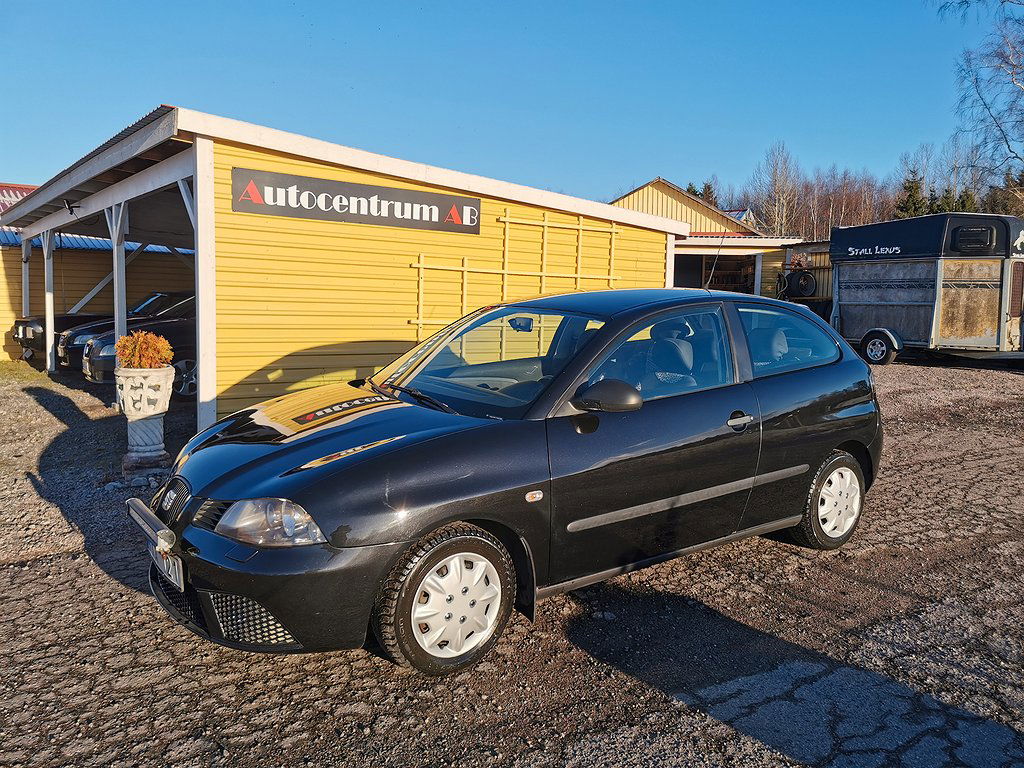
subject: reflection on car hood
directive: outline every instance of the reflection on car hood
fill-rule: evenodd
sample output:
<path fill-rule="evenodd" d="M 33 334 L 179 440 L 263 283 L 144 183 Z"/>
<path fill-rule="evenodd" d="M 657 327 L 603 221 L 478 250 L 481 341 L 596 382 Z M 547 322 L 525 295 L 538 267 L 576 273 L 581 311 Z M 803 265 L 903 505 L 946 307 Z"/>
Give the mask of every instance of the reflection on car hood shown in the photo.
<path fill-rule="evenodd" d="M 141 317 L 128 320 L 127 331 L 143 330 L 158 334 L 164 330 L 185 324 L 194 325 L 195 320 L 191 318 L 171 318 L 162 320 L 158 317 Z M 97 335 L 97 342 L 104 344 L 114 342 L 113 322 L 109 322 L 101 337 Z"/>
<path fill-rule="evenodd" d="M 346 384 L 334 384 L 301 391 L 261 403 L 236 413 L 192 439 L 174 469 L 189 481 L 195 495 L 223 499 L 254 497 L 262 495 L 287 496 L 288 489 L 305 485 L 321 473 L 332 473 L 362 459 L 437 436 L 480 426 L 485 420 L 440 411 Z"/>
<path fill-rule="evenodd" d="M 112 319 L 108 318 L 96 320 L 71 327 L 66 331 L 70 337 L 86 333 L 90 333 L 98 335 L 108 332 L 113 328 L 114 323 Z"/>

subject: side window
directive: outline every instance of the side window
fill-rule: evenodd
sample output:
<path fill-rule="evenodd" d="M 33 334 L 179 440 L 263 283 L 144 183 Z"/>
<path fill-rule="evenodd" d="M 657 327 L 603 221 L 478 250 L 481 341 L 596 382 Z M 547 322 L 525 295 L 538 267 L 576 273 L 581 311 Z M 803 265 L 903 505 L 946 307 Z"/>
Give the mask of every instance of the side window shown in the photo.
<path fill-rule="evenodd" d="M 792 312 L 767 306 L 749 305 L 739 305 L 738 309 L 747 338 L 755 378 L 820 365 L 837 360 L 840 356 L 839 347 L 829 334 L 812 321 Z"/>
<path fill-rule="evenodd" d="M 589 379 L 589 384 L 605 378 L 621 379 L 636 387 L 646 401 L 731 384 L 734 380 L 732 361 L 725 321 L 720 306 L 695 308 L 661 318 L 657 322 L 641 326 L 626 339 L 618 344 L 599 364 Z"/>

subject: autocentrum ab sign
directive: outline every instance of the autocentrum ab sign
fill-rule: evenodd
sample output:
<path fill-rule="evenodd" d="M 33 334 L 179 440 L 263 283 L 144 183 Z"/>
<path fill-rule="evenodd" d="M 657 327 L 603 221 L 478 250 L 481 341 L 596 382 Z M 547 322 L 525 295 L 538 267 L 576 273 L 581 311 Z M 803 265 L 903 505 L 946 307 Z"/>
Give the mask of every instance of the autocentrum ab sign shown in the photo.
<path fill-rule="evenodd" d="M 235 167 L 232 171 L 232 210 L 240 212 L 442 231 L 480 234 L 480 199 L 412 190 L 376 186 L 247 169 Z"/>

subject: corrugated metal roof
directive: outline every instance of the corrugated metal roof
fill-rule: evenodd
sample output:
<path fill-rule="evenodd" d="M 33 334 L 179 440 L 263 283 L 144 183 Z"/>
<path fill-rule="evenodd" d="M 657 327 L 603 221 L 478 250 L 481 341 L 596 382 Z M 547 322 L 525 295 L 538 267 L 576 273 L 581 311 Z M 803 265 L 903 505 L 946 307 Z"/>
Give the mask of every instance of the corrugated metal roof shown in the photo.
<path fill-rule="evenodd" d="M 130 125 L 125 128 L 96 148 L 63 170 L 56 174 L 48 181 L 30 192 L 26 197 L 31 197 L 47 187 L 53 182 L 118 143 L 123 139 L 137 131 L 144 126 L 153 122 L 174 109 L 175 107 L 168 105 L 161 105 Z"/>
<path fill-rule="evenodd" d="M 82 250 L 99 250 L 112 251 L 112 242 L 108 239 L 71 234 L 57 233 L 55 244 L 55 248 L 59 249 Z M 0 246 L 20 246 L 20 241 L 16 229 L 11 227 L 0 227 Z M 146 253 L 172 253 L 171 249 L 161 245 L 151 245 L 146 248 Z M 126 251 L 131 251 L 138 247 L 139 243 L 125 242 Z M 32 239 L 32 246 L 36 248 L 42 248 L 40 236 Z M 185 249 L 179 249 L 179 253 L 190 254 L 194 251 Z"/>
<path fill-rule="evenodd" d="M 0 212 L 2 212 L 34 191 L 37 187 L 33 185 L 26 185 L 0 182 Z"/>

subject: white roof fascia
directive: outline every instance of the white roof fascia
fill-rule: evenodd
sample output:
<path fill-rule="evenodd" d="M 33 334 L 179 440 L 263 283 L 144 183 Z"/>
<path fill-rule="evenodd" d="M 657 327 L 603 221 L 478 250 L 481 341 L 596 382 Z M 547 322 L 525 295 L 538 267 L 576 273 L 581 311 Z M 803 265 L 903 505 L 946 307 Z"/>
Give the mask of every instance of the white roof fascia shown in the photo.
<path fill-rule="evenodd" d="M 325 162 L 500 199 L 505 199 L 682 236 L 690 235 L 690 223 L 629 210 L 615 206 L 470 174 L 399 159 L 347 147 L 322 140 L 179 107 L 176 111 L 178 130 Z"/>

